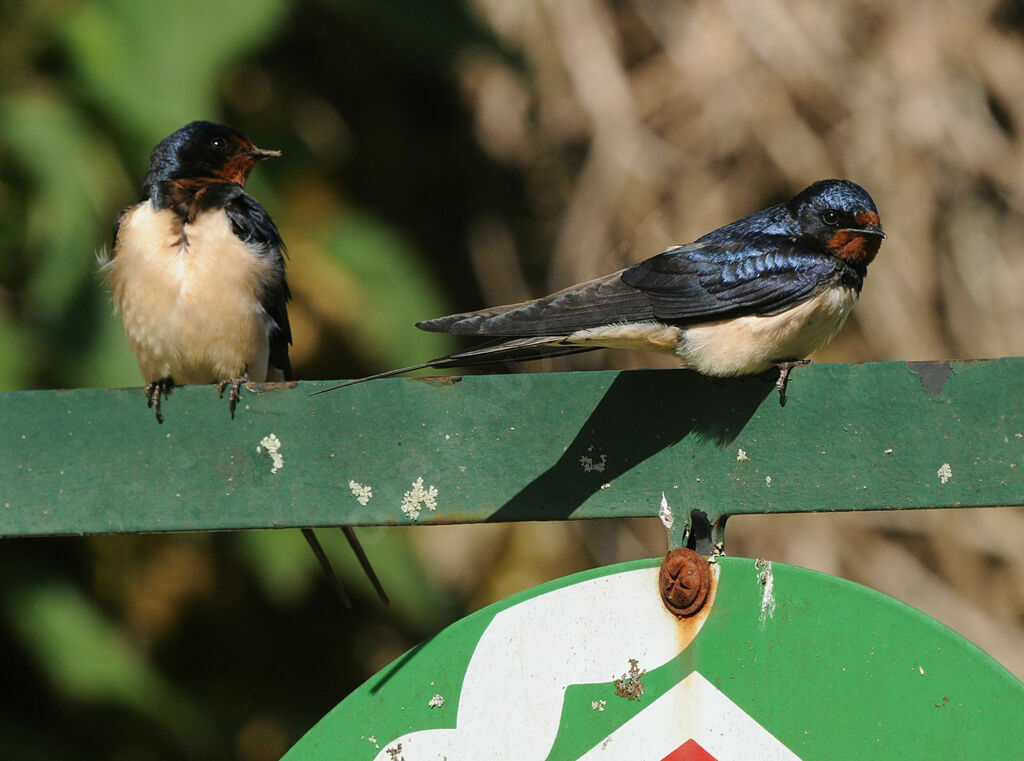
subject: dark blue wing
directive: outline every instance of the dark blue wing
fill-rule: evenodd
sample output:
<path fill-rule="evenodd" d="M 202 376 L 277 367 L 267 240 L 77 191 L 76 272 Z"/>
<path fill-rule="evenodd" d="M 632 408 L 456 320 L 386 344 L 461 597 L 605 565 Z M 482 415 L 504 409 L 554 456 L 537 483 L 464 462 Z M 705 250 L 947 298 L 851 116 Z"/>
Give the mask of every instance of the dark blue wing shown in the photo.
<path fill-rule="evenodd" d="M 576 285 L 554 294 L 531 301 L 442 317 L 417 323 L 417 327 L 426 331 L 468 335 L 519 337 L 562 336 L 576 331 L 611 324 L 655 320 L 649 299 L 640 291 L 623 283 L 620 278 L 620 272 L 599 279 Z"/>
<path fill-rule="evenodd" d="M 745 240 L 745 245 L 731 250 L 718 245 L 697 243 L 669 250 L 625 270 L 621 276 L 623 282 L 641 291 L 649 299 L 655 316 L 662 320 L 678 322 L 695 322 L 748 314 L 765 315 L 777 314 L 809 298 L 840 281 L 859 289 L 863 276 L 837 257 L 810 252 L 795 238 L 779 236 L 766 236 L 758 241 Z"/>
<path fill-rule="evenodd" d="M 271 265 L 271 275 L 261 282 L 259 298 L 262 306 L 274 323 L 270 332 L 270 364 L 282 372 L 286 380 L 292 380 L 292 372 L 288 351 L 292 338 L 287 311 L 287 303 L 291 297 L 285 275 L 284 244 L 279 232 L 269 214 L 255 199 L 243 192 L 238 194 L 227 202 L 224 207 L 231 222 L 234 233 L 258 255 Z"/>
<path fill-rule="evenodd" d="M 748 236 L 729 247 L 704 241 L 672 249 L 613 275 L 591 281 L 533 301 L 443 317 L 418 323 L 417 327 L 429 331 L 468 335 L 508 336 L 558 336 L 610 324 L 657 320 L 680 324 L 701 322 L 743 315 L 767 315 L 779 313 L 839 282 L 860 289 L 863 274 L 836 257 L 811 252 L 790 236 Z"/>

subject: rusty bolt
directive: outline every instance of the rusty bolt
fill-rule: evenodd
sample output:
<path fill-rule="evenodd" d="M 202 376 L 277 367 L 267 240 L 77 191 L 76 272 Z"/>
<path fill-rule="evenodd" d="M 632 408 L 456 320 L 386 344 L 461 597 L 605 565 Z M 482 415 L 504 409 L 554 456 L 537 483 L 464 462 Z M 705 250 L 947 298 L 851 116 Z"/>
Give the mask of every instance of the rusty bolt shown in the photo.
<path fill-rule="evenodd" d="M 708 599 L 711 587 L 711 571 L 708 561 L 700 554 L 690 549 L 680 548 L 668 553 L 661 565 L 659 576 L 659 585 L 665 606 L 678 617 L 690 617 L 699 612 Z"/>

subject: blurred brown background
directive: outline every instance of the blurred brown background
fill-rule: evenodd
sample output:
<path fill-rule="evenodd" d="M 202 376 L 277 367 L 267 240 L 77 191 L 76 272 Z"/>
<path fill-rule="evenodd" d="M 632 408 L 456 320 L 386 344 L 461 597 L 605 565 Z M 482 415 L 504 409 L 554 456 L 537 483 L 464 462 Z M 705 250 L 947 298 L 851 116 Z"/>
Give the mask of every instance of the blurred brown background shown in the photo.
<path fill-rule="evenodd" d="M 187 0 L 164 8 L 115 0 L 49 1 L 5 7 L 0 42 L 0 388 L 135 386 L 141 382 L 94 266 L 93 252 L 107 243 L 114 214 L 136 198 L 150 149 L 158 140 L 191 119 L 212 118 L 236 125 L 263 147 L 284 149 L 284 158 L 257 168 L 249 189 L 271 211 L 289 245 L 295 366 L 301 378 L 345 378 L 424 360 L 457 345 L 411 327 L 417 319 L 533 297 L 625 266 L 782 199 L 821 177 L 847 177 L 870 190 L 888 235 L 848 325 L 817 361 L 919 360 L 1024 355 L 1024 7 L 1016 2 L 653 0 L 487 0 L 371 3 L 358 0 Z M 350 563 L 343 570 L 363 596 L 355 614 L 340 612 L 295 532 L 4 541 L 1 563 L 4 669 L 32 688 L 2 700 L 0 747 L 9 758 L 275 758 L 353 687 L 393 657 L 460 615 L 533 584 L 580 569 L 664 552 L 660 523 L 638 521 L 363 530 L 362 535 L 390 586 L 407 588 L 393 609 L 377 609 Z M 945 621 L 1024 677 L 1024 510 L 1014 509 L 734 519 L 727 551 L 821 569 L 880 589 Z M 671 359 L 620 352 L 600 352 L 525 369 L 671 366 Z M 92 672 L 80 664 L 97 660 L 122 665 Z M 139 425 L 153 423 L 140 400 Z"/>

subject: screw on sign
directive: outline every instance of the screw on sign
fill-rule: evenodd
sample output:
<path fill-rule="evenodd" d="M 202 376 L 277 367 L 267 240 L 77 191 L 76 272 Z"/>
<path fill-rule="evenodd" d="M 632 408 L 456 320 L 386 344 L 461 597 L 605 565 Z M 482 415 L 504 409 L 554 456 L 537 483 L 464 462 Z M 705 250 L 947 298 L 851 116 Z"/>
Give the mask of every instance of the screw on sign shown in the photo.
<path fill-rule="evenodd" d="M 699 612 L 708 599 L 711 586 L 711 571 L 707 560 L 694 550 L 679 548 L 668 553 L 661 566 L 659 576 L 659 585 L 665 606 L 678 617 L 689 617 Z"/>

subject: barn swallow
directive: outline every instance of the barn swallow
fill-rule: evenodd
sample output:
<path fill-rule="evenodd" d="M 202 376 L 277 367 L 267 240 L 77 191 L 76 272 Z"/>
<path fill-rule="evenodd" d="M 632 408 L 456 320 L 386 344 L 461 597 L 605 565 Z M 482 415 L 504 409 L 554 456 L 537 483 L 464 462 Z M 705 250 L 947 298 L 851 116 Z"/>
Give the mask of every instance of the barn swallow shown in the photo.
<path fill-rule="evenodd" d="M 874 201 L 864 189 L 848 180 L 817 181 L 783 203 L 771 206 L 618 272 L 531 301 L 431 319 L 416 324 L 423 331 L 496 338 L 486 345 L 412 366 L 359 379 L 318 392 L 427 367 L 443 368 L 497 361 L 559 356 L 602 348 L 642 349 L 675 354 L 683 366 L 709 376 L 742 376 L 779 368 L 778 388 L 783 405 L 789 370 L 835 338 L 859 296 L 868 267 L 885 237 Z"/>
<path fill-rule="evenodd" d="M 290 294 L 285 275 L 284 243 L 269 213 L 243 189 L 256 162 L 281 155 L 279 151 L 259 149 L 241 131 L 208 121 L 194 121 L 168 136 L 153 149 L 139 202 L 123 210 L 116 219 L 112 252 L 102 267 L 110 282 L 116 309 L 121 313 L 124 330 L 145 382 L 148 406 L 154 408 L 158 423 L 163 421 L 161 402 L 179 384 L 217 383 L 220 394 L 229 386 L 229 409 L 233 419 L 241 383 L 292 380 L 288 346 L 292 339 L 287 310 Z M 342 529 L 382 599 L 387 599 L 351 528 Z M 312 529 L 301 529 L 328 576 L 337 580 Z"/>
<path fill-rule="evenodd" d="M 177 384 L 217 383 L 221 392 L 230 385 L 229 406 L 233 417 L 241 382 L 291 379 L 288 351 L 291 335 L 286 306 L 290 294 L 285 276 L 284 243 L 268 212 L 243 189 L 249 173 L 258 161 L 281 155 L 278 151 L 262 150 L 238 130 L 211 122 L 197 121 L 186 125 L 162 141 L 152 153 L 140 201 L 122 211 L 115 222 L 114 243 L 107 270 L 116 307 L 121 313 L 125 332 L 146 383 L 147 402 L 162 423 L 161 402 Z"/>

